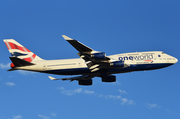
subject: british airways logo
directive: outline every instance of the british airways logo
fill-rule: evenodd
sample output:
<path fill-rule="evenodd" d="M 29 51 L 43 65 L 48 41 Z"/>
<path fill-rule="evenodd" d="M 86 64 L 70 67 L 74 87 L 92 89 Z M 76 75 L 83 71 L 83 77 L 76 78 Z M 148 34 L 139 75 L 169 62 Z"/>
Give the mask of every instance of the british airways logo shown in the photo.
<path fill-rule="evenodd" d="M 153 59 L 153 54 L 143 54 L 145 55 L 132 56 L 119 57 L 120 62 L 121 61 L 126 60 L 149 60 Z"/>

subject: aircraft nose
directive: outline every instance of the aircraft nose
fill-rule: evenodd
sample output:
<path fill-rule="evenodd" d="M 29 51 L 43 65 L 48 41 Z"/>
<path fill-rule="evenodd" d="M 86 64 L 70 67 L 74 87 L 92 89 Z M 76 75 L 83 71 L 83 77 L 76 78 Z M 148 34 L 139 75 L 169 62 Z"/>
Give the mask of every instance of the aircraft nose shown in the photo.
<path fill-rule="evenodd" d="M 176 59 L 175 57 L 175 63 L 179 62 L 178 61 L 177 57 Z"/>
<path fill-rule="evenodd" d="M 178 62 L 178 59 L 174 57 L 173 58 L 173 62 L 174 64 Z"/>

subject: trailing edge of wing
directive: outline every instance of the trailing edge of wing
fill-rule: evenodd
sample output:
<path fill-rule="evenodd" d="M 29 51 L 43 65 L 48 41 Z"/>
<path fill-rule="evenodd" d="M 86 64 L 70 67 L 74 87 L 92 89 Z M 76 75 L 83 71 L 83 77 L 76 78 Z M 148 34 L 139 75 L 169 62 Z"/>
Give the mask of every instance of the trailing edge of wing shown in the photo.
<path fill-rule="evenodd" d="M 82 53 L 83 52 L 90 52 L 94 50 L 85 45 L 76 40 L 69 37 L 65 35 L 62 35 L 63 38 L 67 41 L 75 48 L 80 52 Z"/>

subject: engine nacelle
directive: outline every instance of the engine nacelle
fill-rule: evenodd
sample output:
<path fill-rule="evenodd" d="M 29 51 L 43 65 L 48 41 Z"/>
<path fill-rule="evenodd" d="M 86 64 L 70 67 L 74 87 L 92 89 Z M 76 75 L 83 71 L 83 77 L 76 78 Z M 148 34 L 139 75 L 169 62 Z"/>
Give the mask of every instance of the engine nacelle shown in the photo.
<path fill-rule="evenodd" d="M 102 82 L 116 82 L 116 76 L 112 75 L 109 75 L 105 77 L 102 77 Z"/>
<path fill-rule="evenodd" d="M 124 67 L 124 61 L 114 61 L 116 62 L 112 62 L 111 61 L 110 66 L 117 67 Z"/>
<path fill-rule="evenodd" d="M 106 54 L 103 52 L 99 53 L 97 53 L 91 54 L 91 57 L 95 59 L 105 59 L 106 58 Z"/>
<path fill-rule="evenodd" d="M 79 80 L 79 85 L 84 85 L 89 86 L 87 85 L 92 85 L 92 79 L 87 79 L 89 80 Z"/>

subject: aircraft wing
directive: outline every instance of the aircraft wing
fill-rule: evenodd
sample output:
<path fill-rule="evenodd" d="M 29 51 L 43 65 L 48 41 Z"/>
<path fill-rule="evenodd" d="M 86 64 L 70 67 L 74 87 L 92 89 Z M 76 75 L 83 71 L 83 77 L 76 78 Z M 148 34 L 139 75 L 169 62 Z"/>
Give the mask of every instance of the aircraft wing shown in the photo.
<path fill-rule="evenodd" d="M 76 40 L 73 39 L 65 35 L 62 35 L 63 38 L 67 41 L 75 48 L 80 52 L 91 52 L 94 50 L 85 45 Z"/>
<path fill-rule="evenodd" d="M 62 37 L 72 45 L 75 49 L 79 51 L 78 55 L 83 59 L 85 60 L 86 64 L 90 70 L 92 72 L 99 71 L 97 70 L 105 69 L 110 66 L 109 60 L 111 59 L 107 57 L 104 52 L 102 52 L 96 51 L 91 48 L 90 48 L 87 46 L 74 39 L 71 38 L 65 35 L 62 35 Z"/>
<path fill-rule="evenodd" d="M 66 78 L 61 78 L 57 79 L 51 76 L 47 76 L 52 80 L 68 80 L 72 81 L 76 80 L 80 81 L 78 80 L 87 80 L 92 78 L 96 76 L 92 75 L 83 75 L 81 76 L 72 77 Z"/>

